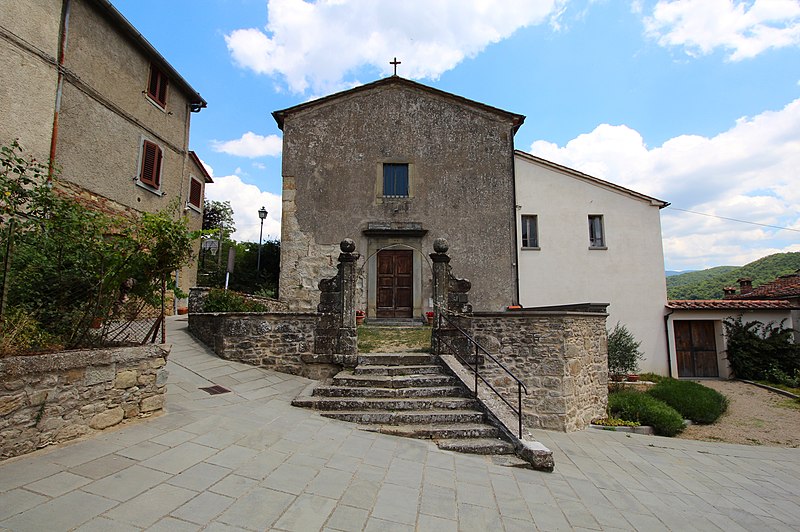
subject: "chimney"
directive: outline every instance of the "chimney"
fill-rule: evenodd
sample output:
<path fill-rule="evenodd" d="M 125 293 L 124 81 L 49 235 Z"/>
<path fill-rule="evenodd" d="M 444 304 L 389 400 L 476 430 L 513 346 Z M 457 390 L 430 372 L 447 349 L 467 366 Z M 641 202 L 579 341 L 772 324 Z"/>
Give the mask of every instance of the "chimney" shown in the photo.
<path fill-rule="evenodd" d="M 740 286 L 740 295 L 744 295 L 752 291 L 752 278 L 741 278 L 737 280 Z"/>
<path fill-rule="evenodd" d="M 736 288 L 734 287 L 729 286 L 723 288 L 723 299 L 728 299 L 732 296 L 736 296 Z"/>

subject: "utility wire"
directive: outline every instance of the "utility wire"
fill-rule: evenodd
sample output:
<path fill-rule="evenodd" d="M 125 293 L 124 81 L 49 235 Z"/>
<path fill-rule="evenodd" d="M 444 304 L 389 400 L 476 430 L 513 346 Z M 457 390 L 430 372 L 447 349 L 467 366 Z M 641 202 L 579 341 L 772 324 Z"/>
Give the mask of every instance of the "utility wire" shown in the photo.
<path fill-rule="evenodd" d="M 667 206 L 668 209 L 670 209 L 699 215 L 731 221 L 748 224 L 771 228 L 782 230 L 786 230 L 796 232 L 800 232 L 800 229 L 788 228 L 789 227 L 778 226 L 749 221 L 726 217 L 705 213 L 684 209 L 679 208 L 672 206 Z"/>

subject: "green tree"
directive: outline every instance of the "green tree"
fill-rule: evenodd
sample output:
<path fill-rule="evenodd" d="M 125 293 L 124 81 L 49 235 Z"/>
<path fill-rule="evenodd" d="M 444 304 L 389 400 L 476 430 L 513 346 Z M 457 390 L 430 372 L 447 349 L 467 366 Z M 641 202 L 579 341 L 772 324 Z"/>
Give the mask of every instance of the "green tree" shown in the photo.
<path fill-rule="evenodd" d="M 160 300 L 162 283 L 167 282 L 172 272 L 186 264 L 191 256 L 193 235 L 188 229 L 185 218 L 177 218 L 177 204 L 160 213 L 145 213 L 133 218 L 108 215 L 88 208 L 72 198 L 60 193 L 58 179 L 45 173 L 44 166 L 25 158 L 20 146 L 14 144 L 2 150 L 0 182 L 2 217 L 1 232 L 7 240 L 3 245 L 4 283 L 8 307 L 14 311 L 18 323 L 24 322 L 30 331 L 33 323 L 67 347 L 87 346 L 94 338 L 87 333 L 95 317 L 109 318 L 122 312 L 122 295 L 135 296 L 153 305 Z"/>

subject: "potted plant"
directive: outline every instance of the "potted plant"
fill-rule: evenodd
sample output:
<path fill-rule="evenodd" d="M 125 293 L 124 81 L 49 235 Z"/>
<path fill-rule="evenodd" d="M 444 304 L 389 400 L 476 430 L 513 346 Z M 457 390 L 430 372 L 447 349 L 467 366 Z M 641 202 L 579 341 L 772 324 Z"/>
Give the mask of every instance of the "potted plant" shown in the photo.
<path fill-rule="evenodd" d="M 357 325 L 362 325 L 364 321 L 366 316 L 364 311 L 362 310 L 356 310 L 356 321 Z"/>
<path fill-rule="evenodd" d="M 642 359 L 643 355 L 639 350 L 641 344 L 625 326 L 617 323 L 613 330 L 608 333 L 608 370 L 612 381 L 620 381 L 627 376 L 629 381 L 633 381 L 630 377 L 638 372 L 638 362 Z"/>
<path fill-rule="evenodd" d="M 425 314 L 427 320 L 427 324 L 429 325 L 433 325 L 434 317 L 434 312 L 432 311 L 427 311 Z"/>

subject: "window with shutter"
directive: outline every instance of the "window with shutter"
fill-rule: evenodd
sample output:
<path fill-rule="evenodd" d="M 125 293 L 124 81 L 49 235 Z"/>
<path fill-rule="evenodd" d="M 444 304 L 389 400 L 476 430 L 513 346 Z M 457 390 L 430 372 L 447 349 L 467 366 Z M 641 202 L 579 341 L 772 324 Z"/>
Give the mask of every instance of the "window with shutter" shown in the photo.
<path fill-rule="evenodd" d="M 189 204 L 199 209 L 202 207 L 202 183 L 197 179 L 191 176 L 190 179 Z"/>
<path fill-rule="evenodd" d="M 589 237 L 590 249 L 606 249 L 606 241 L 604 229 L 603 216 L 601 215 L 588 215 L 589 231 Z"/>
<path fill-rule="evenodd" d="M 150 69 L 150 75 L 148 85 L 147 95 L 156 103 L 163 108 L 166 106 L 167 93 L 168 79 L 164 73 L 158 69 L 155 65 L 151 64 Z"/>
<path fill-rule="evenodd" d="M 537 249 L 539 248 L 538 233 L 538 219 L 537 215 L 522 215 L 521 219 L 522 225 L 522 248 Z"/>
<path fill-rule="evenodd" d="M 144 184 L 156 189 L 160 188 L 160 178 L 162 159 L 162 151 L 159 146 L 152 142 L 144 140 L 142 150 L 142 160 L 139 178 L 139 181 Z"/>
<path fill-rule="evenodd" d="M 406 163 L 399 164 L 393 163 L 383 163 L 383 197 L 409 197 L 409 165 Z"/>

